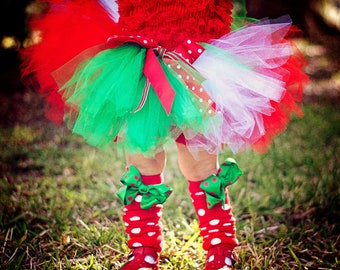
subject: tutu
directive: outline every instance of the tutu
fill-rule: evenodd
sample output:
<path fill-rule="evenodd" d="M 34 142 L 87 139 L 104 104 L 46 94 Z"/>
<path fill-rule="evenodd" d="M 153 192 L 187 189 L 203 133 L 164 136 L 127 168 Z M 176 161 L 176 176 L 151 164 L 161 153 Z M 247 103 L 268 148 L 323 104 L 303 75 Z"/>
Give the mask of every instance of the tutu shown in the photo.
<path fill-rule="evenodd" d="M 46 95 L 51 105 L 50 118 L 59 123 L 63 117 L 73 132 L 82 135 L 88 143 L 102 149 L 107 149 L 113 146 L 120 146 L 132 153 L 142 153 L 149 157 L 161 150 L 163 144 L 184 134 L 187 145 L 192 152 L 203 150 L 218 154 L 226 145 L 235 153 L 251 147 L 261 152 L 266 150 L 273 137 L 286 128 L 292 112 L 302 116 L 300 106 L 304 86 L 309 79 L 303 72 L 305 61 L 292 42 L 285 39 L 292 25 L 288 16 L 275 21 L 265 20 L 251 23 L 229 32 L 230 21 L 226 20 L 226 25 L 218 21 L 216 29 L 195 33 L 180 35 L 181 31 L 176 26 L 184 27 L 182 22 L 174 27 L 181 37 L 167 44 L 164 32 L 156 33 L 143 25 L 142 21 L 128 33 L 121 25 L 134 15 L 129 11 L 130 18 L 124 14 L 130 1 L 122 1 L 122 13 L 117 11 L 120 1 L 85 1 L 73 1 L 51 1 L 51 7 L 46 15 L 33 21 L 33 26 L 42 31 L 42 42 L 24 51 L 25 60 L 23 66 L 24 74 L 35 73 L 42 93 Z M 212 0 L 200 1 L 200 9 L 194 12 L 208 12 L 214 19 L 225 10 L 230 10 L 230 6 L 220 6 L 214 15 Z M 74 22 L 69 33 L 63 33 L 62 29 L 70 18 Z M 68 43 L 55 42 L 62 37 Z M 50 58 L 46 58 L 52 50 L 56 53 Z M 142 0 L 134 5 L 146 6 Z M 152 21 L 159 27 L 160 21 Z M 174 1 L 184 3 L 189 1 Z"/>

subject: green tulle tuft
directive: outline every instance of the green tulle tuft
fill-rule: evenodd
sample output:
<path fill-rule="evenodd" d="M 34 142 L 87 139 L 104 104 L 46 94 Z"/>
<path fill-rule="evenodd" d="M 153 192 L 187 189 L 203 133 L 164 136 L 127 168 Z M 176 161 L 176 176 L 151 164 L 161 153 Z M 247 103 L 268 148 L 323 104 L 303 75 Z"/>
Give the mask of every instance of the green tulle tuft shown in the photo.
<path fill-rule="evenodd" d="M 246 0 L 234 0 L 232 1 L 233 5 L 232 16 L 233 20 L 231 26 L 232 31 L 233 31 L 240 28 L 244 26 L 248 23 L 250 22 L 254 22 L 258 21 L 257 19 L 249 17 L 247 17 L 247 13 Z"/>
<path fill-rule="evenodd" d="M 161 61 L 160 62 L 167 78 L 176 93 L 172 109 L 169 116 L 164 110 L 155 92 L 151 86 L 145 103 L 141 110 L 134 112 L 140 103 L 146 80 L 143 74 L 143 67 L 147 50 L 135 44 L 126 44 L 116 48 L 104 50 L 81 66 L 67 84 L 61 89 L 70 109 L 66 115 L 66 120 L 74 132 L 83 136 L 88 143 L 102 149 L 108 149 L 114 144 L 123 145 L 125 149 L 132 153 L 141 153 L 152 155 L 159 150 L 160 145 L 177 136 L 188 128 L 193 129 L 197 133 L 204 132 L 208 119 L 201 110 L 201 106 L 191 92 L 187 90 L 186 85 L 178 78 L 176 73 Z"/>

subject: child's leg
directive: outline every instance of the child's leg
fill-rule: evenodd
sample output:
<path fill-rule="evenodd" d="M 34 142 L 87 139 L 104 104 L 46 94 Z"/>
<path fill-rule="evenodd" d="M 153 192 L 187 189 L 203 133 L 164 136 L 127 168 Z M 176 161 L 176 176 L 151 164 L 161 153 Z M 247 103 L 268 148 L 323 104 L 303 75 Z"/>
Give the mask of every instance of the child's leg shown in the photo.
<path fill-rule="evenodd" d="M 235 220 L 232 214 L 227 191 L 226 192 L 225 204 L 223 207 L 221 202 L 210 208 L 207 203 L 207 197 L 205 191 L 201 189 L 201 182 L 213 175 L 218 174 L 219 169 L 217 157 L 204 151 L 197 153 L 194 158 L 190 153 L 185 144 L 181 143 L 177 143 L 179 165 L 182 172 L 189 182 L 189 190 L 199 221 L 201 231 L 201 235 L 203 238 L 203 248 L 208 251 L 206 267 L 205 269 L 227 269 L 228 266 L 232 267 L 232 259 L 231 261 L 232 250 L 237 246 L 238 242 L 236 238 Z"/>
<path fill-rule="evenodd" d="M 127 185 L 120 191 L 119 195 L 125 204 L 123 217 L 126 227 L 126 231 L 129 236 L 128 246 L 131 250 L 128 261 L 121 269 L 131 270 L 144 268 L 147 269 L 158 269 L 158 259 L 163 240 L 161 228 L 159 222 L 162 212 L 162 206 L 160 201 L 146 203 L 151 196 L 148 196 L 148 189 L 159 186 L 163 181 L 163 172 L 165 165 L 165 154 L 163 152 L 158 154 L 153 158 L 146 158 L 141 155 L 127 155 L 127 170 L 121 180 Z M 127 190 L 128 186 L 137 192 L 134 195 L 128 194 Z M 169 193 L 169 189 L 162 189 L 164 191 Z M 142 181 L 138 183 L 134 181 L 135 179 Z M 128 184 L 130 178 L 132 183 Z"/>

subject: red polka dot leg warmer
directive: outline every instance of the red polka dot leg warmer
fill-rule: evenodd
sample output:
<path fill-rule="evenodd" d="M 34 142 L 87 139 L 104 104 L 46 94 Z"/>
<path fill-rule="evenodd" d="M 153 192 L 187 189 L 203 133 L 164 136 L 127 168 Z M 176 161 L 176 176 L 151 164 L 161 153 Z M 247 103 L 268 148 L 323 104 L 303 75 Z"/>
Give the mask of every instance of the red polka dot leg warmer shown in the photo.
<path fill-rule="evenodd" d="M 155 249 L 160 253 L 163 239 L 161 228 L 159 223 L 162 213 L 162 204 L 155 204 L 151 207 L 147 209 L 144 209 L 141 207 L 142 195 L 138 194 L 133 201 L 133 202 L 125 206 L 123 210 L 124 211 L 123 220 L 125 223 L 126 228 L 126 232 L 129 236 L 128 245 L 130 249 L 134 249 L 140 247 L 151 247 Z M 153 176 L 141 176 L 144 185 L 154 185 L 161 184 L 162 180 L 161 175 L 155 175 Z"/>
<path fill-rule="evenodd" d="M 202 238 L 203 236 L 203 248 L 208 251 L 207 259 L 206 270 L 213 269 L 219 269 L 225 266 L 232 266 L 231 256 L 233 250 L 238 244 L 236 237 L 235 221 L 230 204 L 228 194 L 226 189 L 225 204 L 219 203 L 210 208 L 208 206 L 206 193 L 201 189 L 200 185 L 202 182 L 189 181 L 189 190 L 198 219 Z"/>
<path fill-rule="evenodd" d="M 196 213 L 198 218 L 201 231 L 201 235 L 204 241 L 203 246 L 204 250 L 208 250 L 212 247 L 217 245 L 221 245 L 231 250 L 232 250 L 237 246 L 238 242 L 236 238 L 235 220 L 233 216 L 232 211 L 230 204 L 227 189 L 226 192 L 226 198 L 224 208 L 221 203 L 216 205 L 212 208 L 209 209 L 207 206 L 207 201 L 205 192 L 200 188 L 200 182 L 189 181 L 189 189 L 190 193 Z"/>

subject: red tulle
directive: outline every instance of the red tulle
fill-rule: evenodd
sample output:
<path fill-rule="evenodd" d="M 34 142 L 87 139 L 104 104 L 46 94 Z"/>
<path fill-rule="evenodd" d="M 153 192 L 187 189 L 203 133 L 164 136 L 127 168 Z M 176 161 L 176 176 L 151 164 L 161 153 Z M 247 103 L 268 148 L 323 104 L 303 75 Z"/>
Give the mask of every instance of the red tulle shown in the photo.
<path fill-rule="evenodd" d="M 21 53 L 23 61 L 22 66 L 22 74 L 24 82 L 31 84 L 33 79 L 29 74 L 34 74 L 35 81 L 39 83 L 39 90 L 49 103 L 49 107 L 46 116 L 57 124 L 61 124 L 63 120 L 64 110 L 64 103 L 52 74 L 58 68 L 86 49 L 106 41 L 107 37 L 116 32 L 115 28 L 116 24 L 109 18 L 105 10 L 94 0 L 83 1 L 79 0 L 75 1 L 71 1 L 51 0 L 44 14 L 34 14 L 30 21 L 30 27 L 32 35 L 37 43 L 24 49 Z M 47 1 L 40 0 L 41 4 Z"/>

